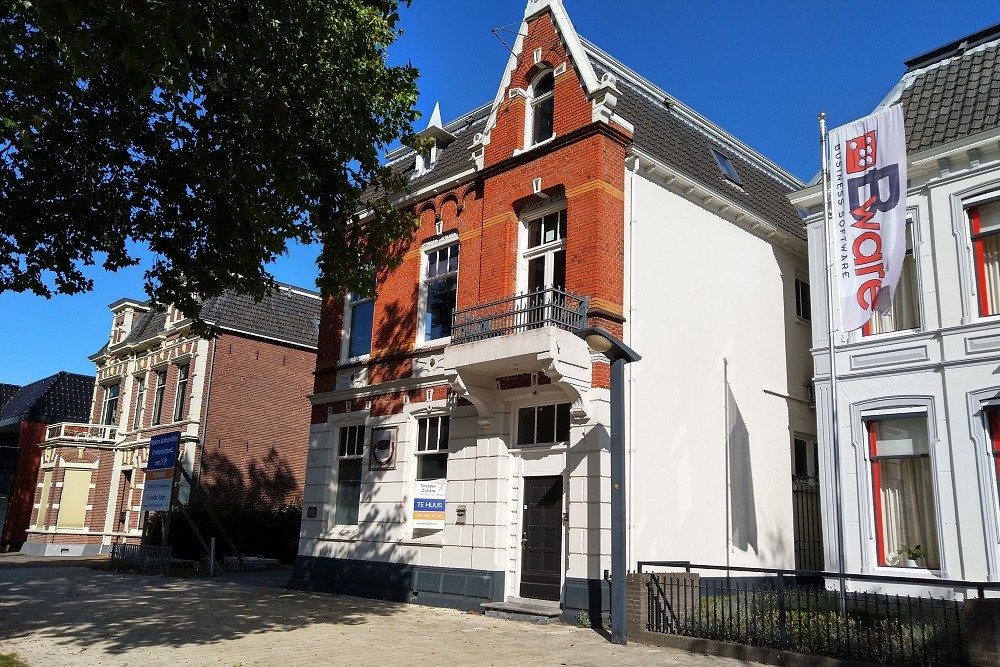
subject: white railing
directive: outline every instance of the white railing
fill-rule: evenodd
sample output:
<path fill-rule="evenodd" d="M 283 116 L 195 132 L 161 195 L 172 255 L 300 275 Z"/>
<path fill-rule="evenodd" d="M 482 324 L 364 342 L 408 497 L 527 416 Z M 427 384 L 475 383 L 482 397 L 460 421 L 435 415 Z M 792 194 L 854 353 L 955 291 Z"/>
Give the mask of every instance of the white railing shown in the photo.
<path fill-rule="evenodd" d="M 57 423 L 47 427 L 46 440 L 96 441 L 105 442 L 113 442 L 117 435 L 117 427 L 112 425 L 85 424 L 75 423 Z"/>

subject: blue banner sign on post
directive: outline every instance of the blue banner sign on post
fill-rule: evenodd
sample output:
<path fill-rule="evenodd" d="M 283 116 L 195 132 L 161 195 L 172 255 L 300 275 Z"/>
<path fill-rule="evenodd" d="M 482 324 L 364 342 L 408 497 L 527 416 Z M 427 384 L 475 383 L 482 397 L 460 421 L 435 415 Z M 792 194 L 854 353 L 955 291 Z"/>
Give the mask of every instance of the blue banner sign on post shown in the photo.
<path fill-rule="evenodd" d="M 180 437 L 180 431 L 153 436 L 150 441 L 141 506 L 141 511 L 169 511 L 172 499 L 176 458 L 179 447 Z"/>

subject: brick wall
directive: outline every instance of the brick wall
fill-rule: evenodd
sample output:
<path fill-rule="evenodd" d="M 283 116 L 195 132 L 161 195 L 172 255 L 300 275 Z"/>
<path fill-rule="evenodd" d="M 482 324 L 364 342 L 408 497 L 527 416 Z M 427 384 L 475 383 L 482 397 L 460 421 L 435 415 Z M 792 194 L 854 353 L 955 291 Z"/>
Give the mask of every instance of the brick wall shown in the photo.
<path fill-rule="evenodd" d="M 657 605 L 650 603 L 650 586 L 657 586 L 651 573 L 629 573 L 626 577 L 626 635 L 628 640 L 652 644 L 664 644 L 664 637 L 670 636 L 660 632 L 652 632 L 646 628 L 651 621 L 650 614 L 657 614 Z M 655 590 L 663 597 L 657 596 L 660 606 L 665 597 L 667 613 L 661 617 L 663 623 L 670 625 L 672 615 L 682 619 L 689 611 L 696 609 L 700 601 L 700 575 L 693 573 L 659 573 L 654 576 L 659 585 Z"/>
<path fill-rule="evenodd" d="M 992 598 L 990 599 L 970 599 L 965 602 L 966 625 L 969 642 L 969 654 L 970 664 L 974 667 L 1000 667 L 1000 599 Z"/>
<path fill-rule="evenodd" d="M 26 531 L 30 524 L 40 461 L 40 450 L 37 445 L 44 440 L 47 424 L 35 422 L 22 422 L 19 429 L 17 445 L 18 453 L 16 468 L 16 475 L 9 498 L 6 516 L 3 526 L 2 544 L 17 547 L 26 540 Z"/>
<path fill-rule="evenodd" d="M 204 441 L 200 470 L 202 488 L 213 501 L 236 499 L 260 499 L 269 503 L 300 502 L 303 490 L 310 417 L 310 405 L 306 397 L 311 392 L 316 356 L 314 352 L 224 333 L 215 341 L 213 357 L 210 361 L 212 384 L 204 399 L 208 402 L 203 423 Z"/>

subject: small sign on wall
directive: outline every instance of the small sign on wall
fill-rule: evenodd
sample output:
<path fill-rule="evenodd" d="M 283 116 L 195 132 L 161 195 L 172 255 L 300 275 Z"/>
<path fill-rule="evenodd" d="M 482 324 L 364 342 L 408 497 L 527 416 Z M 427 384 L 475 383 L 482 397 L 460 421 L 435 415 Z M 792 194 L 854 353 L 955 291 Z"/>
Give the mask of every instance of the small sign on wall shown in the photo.
<path fill-rule="evenodd" d="M 390 427 L 386 428 L 373 428 L 371 432 L 371 459 L 370 468 L 373 470 L 386 470 L 395 468 L 396 450 L 396 439 L 397 431 L 396 427 Z"/>
<path fill-rule="evenodd" d="M 432 480 L 430 481 L 416 481 L 416 491 L 413 506 L 413 529 L 434 530 L 440 530 L 444 528 L 445 522 L 445 494 L 446 480 Z"/>

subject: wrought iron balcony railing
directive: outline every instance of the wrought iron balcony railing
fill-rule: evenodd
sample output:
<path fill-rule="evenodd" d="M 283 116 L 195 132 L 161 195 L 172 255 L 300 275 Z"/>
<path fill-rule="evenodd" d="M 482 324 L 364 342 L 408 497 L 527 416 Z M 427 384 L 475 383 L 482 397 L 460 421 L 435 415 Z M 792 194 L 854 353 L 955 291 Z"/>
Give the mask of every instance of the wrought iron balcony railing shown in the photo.
<path fill-rule="evenodd" d="M 64 440 L 98 442 L 113 442 L 117 435 L 117 427 L 112 425 L 69 423 L 57 423 L 47 427 L 46 434 L 46 440 Z"/>
<path fill-rule="evenodd" d="M 514 334 L 546 326 L 554 326 L 567 331 L 575 331 L 586 327 L 588 304 L 588 297 L 570 294 L 559 288 L 549 288 L 454 311 L 451 342 L 454 346 L 494 337 Z"/>

